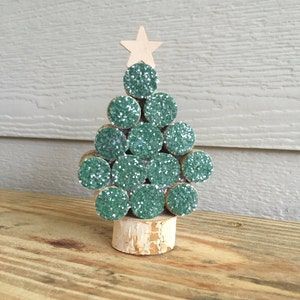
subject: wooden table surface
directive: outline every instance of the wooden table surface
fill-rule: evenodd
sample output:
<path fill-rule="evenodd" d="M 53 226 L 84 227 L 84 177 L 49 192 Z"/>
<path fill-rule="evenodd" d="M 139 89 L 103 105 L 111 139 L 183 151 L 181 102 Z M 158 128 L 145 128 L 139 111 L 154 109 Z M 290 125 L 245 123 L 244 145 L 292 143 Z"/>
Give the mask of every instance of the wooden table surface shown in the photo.
<path fill-rule="evenodd" d="M 178 219 L 177 234 L 177 246 L 172 252 L 159 256 L 137 257 L 121 253 L 111 248 L 112 222 L 102 220 L 95 215 L 93 200 L 62 197 L 2 190 L 0 194 L 0 299 L 126 299 L 266 299 L 300 299 L 300 224 L 293 222 L 282 222 L 216 213 L 200 212 Z"/>

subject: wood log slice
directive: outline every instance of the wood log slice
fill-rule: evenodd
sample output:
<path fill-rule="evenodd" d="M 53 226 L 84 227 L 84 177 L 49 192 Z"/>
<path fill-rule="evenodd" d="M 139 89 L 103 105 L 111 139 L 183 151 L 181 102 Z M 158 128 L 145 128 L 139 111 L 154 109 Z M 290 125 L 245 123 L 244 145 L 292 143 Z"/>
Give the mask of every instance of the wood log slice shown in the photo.
<path fill-rule="evenodd" d="M 155 255 L 165 253 L 173 249 L 175 245 L 176 233 L 176 225 L 177 217 L 168 213 L 164 213 L 152 219 L 141 219 L 129 216 L 123 218 L 114 222 L 112 242 L 112 247 L 122 252 L 135 255 Z"/>

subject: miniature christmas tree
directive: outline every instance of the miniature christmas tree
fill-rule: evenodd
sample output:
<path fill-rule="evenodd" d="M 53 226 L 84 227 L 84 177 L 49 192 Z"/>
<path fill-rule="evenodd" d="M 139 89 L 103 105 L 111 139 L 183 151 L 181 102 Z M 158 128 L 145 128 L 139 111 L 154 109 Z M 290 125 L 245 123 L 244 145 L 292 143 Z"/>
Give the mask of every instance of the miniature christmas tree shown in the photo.
<path fill-rule="evenodd" d="M 95 143 L 95 150 L 84 155 L 81 160 L 78 175 L 80 183 L 86 188 L 99 191 L 96 198 L 96 211 L 98 215 L 108 220 L 119 220 L 125 217 L 133 219 L 134 217 L 144 220 L 158 218 L 165 211 L 180 216 L 189 214 L 196 209 L 198 202 L 197 190 L 190 183 L 203 182 L 211 175 L 213 168 L 211 157 L 202 151 L 193 151 L 195 136 L 193 129 L 187 124 L 183 122 L 175 122 L 177 111 L 177 106 L 173 97 L 166 93 L 157 91 L 158 78 L 154 66 L 152 53 L 161 43 L 148 41 L 144 28 L 141 27 L 136 41 L 123 41 L 122 44 L 131 51 L 128 67 L 123 78 L 124 87 L 127 95 L 114 98 L 110 103 L 107 110 L 107 114 L 110 124 L 103 125 L 96 134 Z"/>

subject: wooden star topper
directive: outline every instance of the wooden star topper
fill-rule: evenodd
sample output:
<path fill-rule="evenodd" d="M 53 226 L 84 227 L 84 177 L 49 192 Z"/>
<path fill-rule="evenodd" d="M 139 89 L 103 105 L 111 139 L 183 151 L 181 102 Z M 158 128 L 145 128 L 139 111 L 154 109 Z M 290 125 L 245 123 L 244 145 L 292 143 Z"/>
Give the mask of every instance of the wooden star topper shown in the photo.
<path fill-rule="evenodd" d="M 153 67 L 154 69 L 155 65 L 152 53 L 158 48 L 159 48 L 162 43 L 162 42 L 153 41 L 149 41 L 147 35 L 143 26 L 140 26 L 136 40 L 126 41 L 122 41 L 120 42 L 122 46 L 126 48 L 129 52 L 131 52 L 129 59 L 127 63 L 127 67 L 129 67 L 136 63 L 142 61 L 147 64 Z"/>

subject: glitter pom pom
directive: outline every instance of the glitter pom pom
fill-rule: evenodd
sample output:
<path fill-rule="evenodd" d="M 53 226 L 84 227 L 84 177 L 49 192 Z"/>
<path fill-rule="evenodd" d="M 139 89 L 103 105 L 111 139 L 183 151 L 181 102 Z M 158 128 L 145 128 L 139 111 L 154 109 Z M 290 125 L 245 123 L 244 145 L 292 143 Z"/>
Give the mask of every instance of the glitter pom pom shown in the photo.
<path fill-rule="evenodd" d="M 101 128 L 98 130 L 95 140 L 95 147 L 98 153 L 104 158 L 108 160 L 113 160 L 124 154 L 128 148 L 126 137 L 123 133 L 123 132 L 116 128 L 111 126 L 105 126 Z"/>
<path fill-rule="evenodd" d="M 109 183 L 111 170 L 109 164 L 103 159 L 99 157 L 89 155 L 81 161 L 78 173 L 79 182 L 85 187 L 89 189 L 98 189 L 103 187 Z"/>
<path fill-rule="evenodd" d="M 163 136 L 158 128 L 148 123 L 141 123 L 141 124 L 133 128 L 130 133 L 128 138 L 129 146 L 130 151 L 135 155 L 145 159 L 153 157 L 158 152 L 161 150 L 163 142 Z"/>
<path fill-rule="evenodd" d="M 134 98 L 127 96 L 119 96 L 112 100 L 109 105 L 108 108 L 107 112 L 109 120 L 116 126 L 122 128 L 130 128 L 137 124 L 140 118 L 141 113 L 141 109 L 139 104 Z"/>
<path fill-rule="evenodd" d="M 176 215 L 185 215 L 189 214 L 196 209 L 198 201 L 198 195 L 196 190 L 190 184 L 184 183 L 180 183 L 169 189 L 167 193 L 166 205 L 167 209 L 172 213 Z"/>
<path fill-rule="evenodd" d="M 130 207 L 129 202 L 129 198 L 127 192 L 120 188 L 114 187 L 107 187 L 100 192 L 97 197 L 95 205 L 97 214 L 105 219 L 110 220 L 118 220 L 126 215 Z"/>
<path fill-rule="evenodd" d="M 183 122 L 178 122 L 173 125 L 168 126 L 165 133 L 165 141 L 166 147 L 168 151 L 175 155 L 182 155 L 186 153 L 191 150 L 194 144 L 195 140 L 195 134 L 192 128 L 187 124 Z"/>
<path fill-rule="evenodd" d="M 213 170 L 213 166 L 212 161 L 209 155 L 202 151 L 197 151 L 189 153 L 183 160 L 182 165 L 182 171 L 185 178 L 190 182 L 202 182 L 208 179 L 211 174 Z"/>
<path fill-rule="evenodd" d="M 155 93 L 150 96 L 146 100 L 144 108 L 144 114 L 147 120 L 152 124 L 159 127 L 163 127 L 168 125 L 176 118 L 177 112 L 177 106 L 175 101 L 169 94 L 158 92 L 160 93 Z"/>
<path fill-rule="evenodd" d="M 164 193 L 155 186 L 149 184 L 145 184 L 140 187 L 134 191 L 130 198 L 130 203 L 133 214 L 138 217 L 144 219 L 148 219 L 153 218 L 159 215 L 164 209 L 164 204 L 165 200 L 164 197 Z"/>
<path fill-rule="evenodd" d="M 114 164 L 112 168 L 112 179 L 114 184 L 126 190 L 132 190 L 136 188 L 145 181 L 146 177 L 146 169 L 143 161 L 132 155 L 125 155 L 118 158 Z"/>
<path fill-rule="evenodd" d="M 158 153 L 150 162 L 147 171 L 148 178 L 151 183 L 158 186 L 158 187 L 163 188 L 170 185 L 175 183 L 179 179 L 180 171 L 180 166 L 178 161 L 175 157 L 170 154 L 164 153 Z"/>
<path fill-rule="evenodd" d="M 158 80 L 156 72 L 152 67 L 142 62 L 141 63 L 137 63 L 128 68 L 124 76 L 123 80 L 125 89 L 127 93 L 133 97 L 141 99 L 145 98 L 151 95 L 157 88 L 157 84 Z"/>

